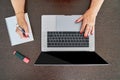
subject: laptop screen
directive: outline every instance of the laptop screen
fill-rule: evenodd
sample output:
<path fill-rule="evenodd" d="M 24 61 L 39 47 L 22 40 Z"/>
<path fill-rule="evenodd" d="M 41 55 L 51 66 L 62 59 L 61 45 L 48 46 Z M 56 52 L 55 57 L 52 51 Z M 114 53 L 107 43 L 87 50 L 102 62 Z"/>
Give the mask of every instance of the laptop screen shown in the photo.
<path fill-rule="evenodd" d="M 42 52 L 38 58 L 35 63 L 37 65 L 47 65 L 45 64 L 49 65 L 53 64 L 57 65 L 55 64 L 60 64 L 63 65 L 61 64 L 66 65 L 96 65 L 103 64 L 101 65 L 105 64 L 103 65 L 109 64 L 107 62 L 94 52 Z"/>

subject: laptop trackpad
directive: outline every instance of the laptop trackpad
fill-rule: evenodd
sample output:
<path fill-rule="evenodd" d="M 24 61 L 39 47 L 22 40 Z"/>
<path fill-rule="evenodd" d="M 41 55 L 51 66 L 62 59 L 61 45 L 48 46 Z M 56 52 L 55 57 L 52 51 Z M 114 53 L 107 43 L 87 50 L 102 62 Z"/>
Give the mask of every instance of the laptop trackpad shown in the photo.
<path fill-rule="evenodd" d="M 69 16 L 63 15 L 59 15 L 61 16 L 57 16 L 56 19 L 56 24 L 57 28 L 56 26 L 57 31 L 79 31 L 80 30 L 81 22 L 79 23 L 74 22 L 77 20 L 75 19 L 77 19 L 82 15 L 73 15 Z"/>

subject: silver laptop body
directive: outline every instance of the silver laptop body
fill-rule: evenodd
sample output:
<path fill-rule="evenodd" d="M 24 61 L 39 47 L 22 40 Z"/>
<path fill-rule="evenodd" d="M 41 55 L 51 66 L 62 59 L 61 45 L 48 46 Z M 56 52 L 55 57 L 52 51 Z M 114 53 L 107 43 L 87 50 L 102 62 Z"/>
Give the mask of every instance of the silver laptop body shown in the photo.
<path fill-rule="evenodd" d="M 56 46 L 50 47 L 52 46 L 48 46 L 48 34 L 52 32 L 64 32 L 68 33 L 67 32 L 71 33 L 74 32 L 78 32 L 80 31 L 81 23 L 75 23 L 75 20 L 79 18 L 81 15 L 42 15 L 41 18 L 42 16 L 41 20 L 42 18 L 41 22 L 42 26 L 41 27 L 41 49 L 43 52 L 52 51 L 92 51 L 90 52 L 95 51 L 95 33 L 92 35 L 90 35 L 88 41 L 89 39 L 89 46 L 79 47 L 77 46 L 76 48 L 75 46 L 71 47 L 67 46 L 67 47 L 63 45 L 62 47 L 57 46 L 56 48 Z M 65 42 L 64 44 L 66 44 Z"/>

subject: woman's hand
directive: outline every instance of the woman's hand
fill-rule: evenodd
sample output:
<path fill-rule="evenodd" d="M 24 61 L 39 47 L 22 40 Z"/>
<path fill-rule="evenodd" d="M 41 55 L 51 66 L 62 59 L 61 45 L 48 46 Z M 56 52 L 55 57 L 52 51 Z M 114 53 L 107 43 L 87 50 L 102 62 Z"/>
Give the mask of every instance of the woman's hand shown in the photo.
<path fill-rule="evenodd" d="M 82 25 L 80 29 L 80 33 L 83 33 L 84 31 L 84 37 L 88 37 L 91 33 L 91 36 L 94 32 L 95 26 L 96 17 L 97 15 L 92 11 L 94 10 L 87 10 L 81 17 L 76 20 L 77 23 L 81 21 L 82 21 Z"/>
<path fill-rule="evenodd" d="M 24 35 L 21 30 L 20 31 L 18 27 L 17 26 L 16 31 L 21 38 L 28 38 L 29 36 L 29 32 L 27 22 L 26 22 L 24 13 L 18 13 L 20 14 L 16 14 L 17 21 L 19 26 L 23 29 L 24 29 L 25 33 Z"/>

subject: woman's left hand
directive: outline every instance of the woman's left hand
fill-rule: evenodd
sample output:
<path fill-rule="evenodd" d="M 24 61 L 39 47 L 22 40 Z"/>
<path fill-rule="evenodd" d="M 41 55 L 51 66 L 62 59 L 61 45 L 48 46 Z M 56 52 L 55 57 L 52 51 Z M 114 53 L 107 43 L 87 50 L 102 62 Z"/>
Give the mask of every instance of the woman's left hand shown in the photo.
<path fill-rule="evenodd" d="M 91 33 L 91 36 L 94 32 L 95 27 L 96 15 L 93 11 L 94 10 L 87 10 L 81 17 L 76 20 L 77 24 L 78 23 L 82 21 L 82 25 L 80 29 L 80 33 L 83 33 L 84 31 L 84 37 L 88 37 Z"/>

